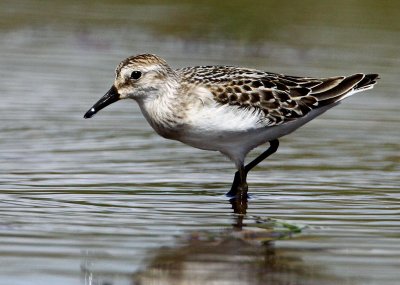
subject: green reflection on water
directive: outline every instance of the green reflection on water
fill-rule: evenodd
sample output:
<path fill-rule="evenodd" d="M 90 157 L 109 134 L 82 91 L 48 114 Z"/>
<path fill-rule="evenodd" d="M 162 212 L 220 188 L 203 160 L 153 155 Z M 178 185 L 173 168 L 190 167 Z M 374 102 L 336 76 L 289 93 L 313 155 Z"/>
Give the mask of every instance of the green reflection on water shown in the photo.
<path fill-rule="evenodd" d="M 201 5 L 198 1 L 193 1 L 179 9 L 175 10 L 173 16 L 167 22 L 163 21 L 156 22 L 157 31 L 163 34 L 172 34 L 180 37 L 197 38 L 221 37 L 225 39 L 237 39 L 245 41 L 260 41 L 266 39 L 284 39 L 290 42 L 298 42 L 302 40 L 296 32 L 296 26 L 308 25 L 312 23 L 316 25 L 361 28 L 384 29 L 396 30 L 400 28 L 399 14 L 400 2 L 396 1 L 280 1 L 273 0 L 266 1 L 201 1 Z M 290 27 L 291 33 L 281 34 L 280 30 L 285 30 Z M 178 5 L 179 1 L 170 1 L 172 2 Z"/>
<path fill-rule="evenodd" d="M 44 6 L 42 1 L 3 1 L 1 5 L 0 29 L 11 29 L 26 26 L 39 26 L 56 25 L 65 27 L 65 25 L 78 26 L 83 29 L 88 26 L 107 27 L 113 27 L 134 32 L 138 29 L 144 29 L 162 37 L 174 36 L 179 38 L 194 39 L 215 39 L 224 40 L 228 39 L 257 42 L 267 39 L 272 40 L 281 40 L 297 43 L 304 41 L 296 28 L 307 25 L 346 28 L 396 30 L 400 30 L 400 1 L 319 1 L 315 0 L 301 1 L 254 0 L 245 2 L 236 0 L 230 1 L 176 1 L 172 0 L 164 1 L 133 1 L 129 4 L 124 1 L 104 1 L 57 1 L 47 2 Z M 312 38 L 312 30 L 306 39 Z"/>

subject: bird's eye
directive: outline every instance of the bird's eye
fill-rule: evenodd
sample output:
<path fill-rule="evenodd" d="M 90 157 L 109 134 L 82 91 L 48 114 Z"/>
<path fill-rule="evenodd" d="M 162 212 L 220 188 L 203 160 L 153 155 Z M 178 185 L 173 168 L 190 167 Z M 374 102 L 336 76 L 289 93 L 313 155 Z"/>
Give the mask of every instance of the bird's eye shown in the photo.
<path fill-rule="evenodd" d="M 133 71 L 130 76 L 131 79 L 135 79 L 136 80 L 140 78 L 142 74 L 140 71 Z"/>

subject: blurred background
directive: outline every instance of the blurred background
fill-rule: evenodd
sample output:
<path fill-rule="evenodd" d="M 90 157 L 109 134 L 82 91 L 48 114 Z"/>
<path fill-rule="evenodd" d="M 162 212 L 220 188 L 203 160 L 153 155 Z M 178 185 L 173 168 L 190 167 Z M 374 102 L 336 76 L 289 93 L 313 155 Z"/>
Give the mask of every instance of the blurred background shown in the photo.
<path fill-rule="evenodd" d="M 399 135 L 400 1 L 235 1 L 73 1 L 15 1 L 1 0 L 0 8 L 0 284 L 337 284 L 398 284 L 400 260 L 400 177 Z M 293 134 L 282 139 L 278 153 L 260 165 L 249 177 L 250 191 L 254 196 L 249 202 L 246 215 L 237 215 L 224 195 L 229 190 L 234 171 L 233 164 L 217 153 L 201 151 L 158 137 L 148 126 L 134 102 L 116 102 L 90 120 L 83 120 L 83 115 L 109 88 L 113 81 L 115 67 L 123 58 L 140 53 L 154 53 L 166 59 L 173 68 L 195 65 L 236 65 L 292 75 L 323 77 L 352 74 L 358 72 L 379 73 L 381 78 L 373 90 L 354 96 Z"/>

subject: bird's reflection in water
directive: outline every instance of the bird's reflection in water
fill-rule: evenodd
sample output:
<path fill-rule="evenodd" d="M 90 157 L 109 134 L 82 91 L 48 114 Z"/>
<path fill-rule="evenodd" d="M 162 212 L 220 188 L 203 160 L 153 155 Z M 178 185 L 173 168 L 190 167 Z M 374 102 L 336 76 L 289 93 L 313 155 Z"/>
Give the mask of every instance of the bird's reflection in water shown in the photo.
<path fill-rule="evenodd" d="M 303 263 L 301 257 L 291 255 L 288 251 L 274 248 L 273 241 L 279 239 L 291 236 L 294 231 L 284 227 L 271 219 L 251 218 L 246 216 L 248 201 L 240 200 L 230 200 L 234 214 L 234 222 L 233 227 L 214 232 L 207 231 L 191 233 L 180 247 L 158 249 L 144 271 L 135 274 L 133 284 L 139 285 L 146 284 L 200 284 L 272 284 L 276 285 L 285 284 L 323 284 L 319 281 L 325 284 L 336 284 L 337 280 L 330 280 L 321 275 L 315 265 L 309 267 Z"/>
<path fill-rule="evenodd" d="M 319 265 L 303 263 L 303 256 L 294 250 L 274 247 L 273 242 L 279 239 L 289 238 L 295 233 L 301 230 L 295 226 L 287 224 L 276 220 L 245 215 L 249 204 L 247 200 L 230 200 L 233 211 L 234 222 L 232 227 L 223 228 L 213 231 L 199 231 L 190 233 L 177 241 L 178 246 L 170 248 L 159 248 L 149 254 L 151 257 L 146 268 L 134 274 L 130 283 L 135 285 L 158 284 L 172 285 L 189 284 L 193 285 L 214 284 L 261 284 L 265 285 L 296 284 L 342 284 L 342 280 L 338 280 L 333 276 L 322 273 L 324 271 Z M 82 275 L 85 285 L 102 284 L 114 284 L 112 276 L 91 270 L 86 261 L 82 266 Z M 98 283 L 102 280 L 108 280 L 104 283 Z"/>
<path fill-rule="evenodd" d="M 231 204 L 233 210 L 236 215 L 235 223 L 233 224 L 233 228 L 237 230 L 242 230 L 243 226 L 244 226 L 243 221 L 245 216 L 247 212 L 248 202 L 247 198 L 243 199 L 241 199 L 233 198 L 229 200 Z"/>

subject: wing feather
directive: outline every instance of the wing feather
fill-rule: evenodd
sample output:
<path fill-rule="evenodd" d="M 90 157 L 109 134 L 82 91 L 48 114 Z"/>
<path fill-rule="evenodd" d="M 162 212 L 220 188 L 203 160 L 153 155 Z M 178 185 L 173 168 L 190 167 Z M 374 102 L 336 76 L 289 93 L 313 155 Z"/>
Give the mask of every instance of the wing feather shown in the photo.
<path fill-rule="evenodd" d="M 176 70 L 184 79 L 187 84 L 202 85 L 211 91 L 216 101 L 221 104 L 228 104 L 250 109 L 259 113 L 266 125 L 271 126 L 285 123 L 307 115 L 311 110 L 339 102 L 353 92 L 361 91 L 372 87 L 376 82 L 378 74 L 355 74 L 347 77 L 341 76 L 326 78 L 298 77 L 260 71 L 252 69 L 240 68 L 229 66 L 199 66 L 185 68 Z"/>

